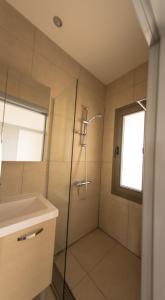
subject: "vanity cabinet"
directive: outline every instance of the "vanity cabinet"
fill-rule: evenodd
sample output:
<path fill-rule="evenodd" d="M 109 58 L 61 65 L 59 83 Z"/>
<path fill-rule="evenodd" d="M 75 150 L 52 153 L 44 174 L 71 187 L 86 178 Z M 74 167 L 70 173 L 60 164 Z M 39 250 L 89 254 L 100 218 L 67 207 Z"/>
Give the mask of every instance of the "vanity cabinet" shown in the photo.
<path fill-rule="evenodd" d="M 43 290 L 51 283 L 52 274 L 53 258 L 54 248 L 55 232 L 56 218 L 43 222 L 20 231 L 0 238 L 0 300 L 31 300 Z"/>

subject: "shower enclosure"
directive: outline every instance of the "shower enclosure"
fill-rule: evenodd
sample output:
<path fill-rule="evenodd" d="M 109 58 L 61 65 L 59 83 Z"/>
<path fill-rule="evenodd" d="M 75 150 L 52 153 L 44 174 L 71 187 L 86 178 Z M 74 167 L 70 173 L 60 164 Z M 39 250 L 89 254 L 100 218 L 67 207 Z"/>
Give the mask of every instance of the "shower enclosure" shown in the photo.
<path fill-rule="evenodd" d="M 136 111 L 146 111 L 146 91 L 142 90 L 140 96 L 130 100 L 127 93 L 138 87 L 138 83 L 129 90 L 124 91 L 125 97 L 113 85 L 108 87 L 110 91 L 114 89 L 114 102 L 112 106 L 111 93 L 108 100 L 105 104 L 105 116 L 104 112 L 104 103 L 103 98 L 89 92 L 88 88 L 79 80 L 79 84 L 74 82 L 60 96 L 55 99 L 49 172 L 48 197 L 59 210 L 60 215 L 57 223 L 56 242 L 52 286 L 58 299 L 76 299 L 81 300 L 102 299 L 140 299 L 140 285 L 141 275 L 140 271 L 141 261 L 141 217 L 142 205 L 128 198 L 113 193 L 111 184 L 112 180 L 112 165 L 116 154 L 113 139 L 116 115 L 119 109 L 130 116 L 130 112 L 126 112 L 129 106 L 131 108 L 132 116 L 136 124 Z M 129 126 L 136 137 L 140 135 L 140 123 L 138 123 L 136 135 L 133 126 Z M 143 150 L 140 144 L 138 154 L 143 158 Z M 122 126 L 117 126 L 123 135 Z M 132 141 L 129 135 L 129 149 Z M 125 121 L 122 114 L 121 125 Z M 146 72 L 145 66 L 140 67 Z M 133 70 L 132 75 L 139 70 Z M 129 168 L 130 156 L 127 166 Z"/>
<path fill-rule="evenodd" d="M 73 244 L 75 240 L 79 239 L 83 235 L 79 233 L 77 238 L 73 237 L 72 233 L 76 230 L 72 230 L 72 221 L 69 214 L 73 212 L 71 202 L 78 198 L 78 201 L 84 201 L 86 205 L 88 189 L 90 190 L 93 183 L 91 179 L 91 175 L 88 171 L 88 137 L 90 125 L 101 127 L 99 122 L 94 121 L 103 117 L 102 113 L 94 113 L 88 110 L 88 106 L 80 106 L 78 101 L 79 89 L 79 85 L 78 81 L 73 81 L 71 85 L 67 88 L 55 99 L 53 111 L 53 117 L 51 135 L 50 158 L 48 176 L 48 198 L 59 210 L 59 216 L 57 221 L 56 236 L 54 262 L 53 269 L 52 288 L 57 299 L 75 299 L 68 284 L 70 275 L 67 267 L 70 263 L 68 255 L 68 247 Z M 75 156 L 77 152 L 76 145 L 77 144 L 80 150 L 80 154 L 84 156 L 83 161 L 82 174 L 80 176 L 75 176 L 75 170 L 72 168 L 75 167 Z M 80 223 L 84 222 L 80 215 Z M 80 113 L 79 119 L 77 121 L 77 115 Z M 78 165 L 81 158 L 78 156 Z M 94 204 L 97 210 L 97 202 Z"/>

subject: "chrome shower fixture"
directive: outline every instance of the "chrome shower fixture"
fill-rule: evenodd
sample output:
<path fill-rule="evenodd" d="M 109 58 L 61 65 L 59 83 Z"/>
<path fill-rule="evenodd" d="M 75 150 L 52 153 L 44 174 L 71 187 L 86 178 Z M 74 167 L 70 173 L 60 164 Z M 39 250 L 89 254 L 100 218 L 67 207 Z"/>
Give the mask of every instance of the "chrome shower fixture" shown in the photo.
<path fill-rule="evenodd" d="M 59 28 L 63 26 L 63 24 L 62 19 L 58 16 L 54 16 L 53 18 L 53 22 L 55 26 Z"/>
<path fill-rule="evenodd" d="M 87 180 L 80 180 L 82 181 L 77 181 L 73 183 L 73 187 L 74 186 L 78 188 L 85 186 L 92 183 L 92 181 L 91 180 L 85 181 Z"/>
<path fill-rule="evenodd" d="M 92 117 L 89 120 L 88 117 L 88 107 L 84 107 L 83 109 L 82 120 L 81 134 L 81 139 L 80 143 L 82 147 L 86 147 L 87 143 L 87 138 L 88 124 L 89 126 L 91 122 L 97 118 L 102 118 L 102 114 L 97 114 Z"/>
<path fill-rule="evenodd" d="M 90 123 L 97 118 L 102 118 L 102 114 L 97 114 L 95 115 L 87 121 L 83 121 L 88 124 Z"/>
<path fill-rule="evenodd" d="M 80 146 L 84 148 L 85 160 L 85 179 L 83 180 L 74 182 L 74 184 L 73 185 L 77 187 L 78 191 L 78 198 L 79 196 L 79 192 L 81 187 L 85 186 L 86 192 L 86 196 L 82 199 L 86 199 L 87 195 L 88 184 L 89 185 L 93 182 L 90 180 L 88 180 L 88 175 L 87 158 L 87 141 L 88 129 L 88 125 L 97 118 L 101 118 L 102 116 L 102 114 L 97 114 L 92 117 L 89 120 L 88 117 L 88 107 L 83 107 L 82 115 L 81 128 L 79 132 L 79 130 L 75 130 L 75 134 L 76 133 L 80 135 Z"/>

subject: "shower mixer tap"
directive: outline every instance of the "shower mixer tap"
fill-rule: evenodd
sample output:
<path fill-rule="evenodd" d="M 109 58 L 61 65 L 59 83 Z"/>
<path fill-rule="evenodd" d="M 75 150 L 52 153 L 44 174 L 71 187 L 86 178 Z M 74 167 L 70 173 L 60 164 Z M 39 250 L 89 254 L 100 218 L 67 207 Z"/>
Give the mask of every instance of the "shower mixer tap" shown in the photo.
<path fill-rule="evenodd" d="M 77 188 L 78 198 L 81 200 L 85 200 L 86 198 L 86 196 L 82 198 L 80 198 L 80 189 L 86 187 L 93 182 L 90 180 L 85 180 L 87 179 L 81 181 L 77 181 L 75 183 L 74 181 L 73 186 Z"/>

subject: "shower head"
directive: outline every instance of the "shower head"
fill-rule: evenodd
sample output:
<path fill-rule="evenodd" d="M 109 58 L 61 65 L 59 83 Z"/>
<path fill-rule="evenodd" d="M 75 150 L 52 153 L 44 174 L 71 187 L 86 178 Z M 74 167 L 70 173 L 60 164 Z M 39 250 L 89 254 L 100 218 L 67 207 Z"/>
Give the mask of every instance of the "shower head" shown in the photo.
<path fill-rule="evenodd" d="M 88 120 L 88 124 L 97 118 L 102 118 L 102 114 L 97 114 L 95 115 L 91 118 Z"/>
<path fill-rule="evenodd" d="M 88 120 L 88 113 L 87 115 L 88 110 L 89 109 L 85 108 L 83 110 L 82 126 L 80 133 L 81 137 L 81 141 L 80 142 L 82 147 L 88 146 L 87 145 L 87 140 L 88 124 L 89 126 L 91 122 L 97 118 L 99 118 L 103 117 L 101 113 L 100 115 L 99 113 L 95 115 Z"/>

